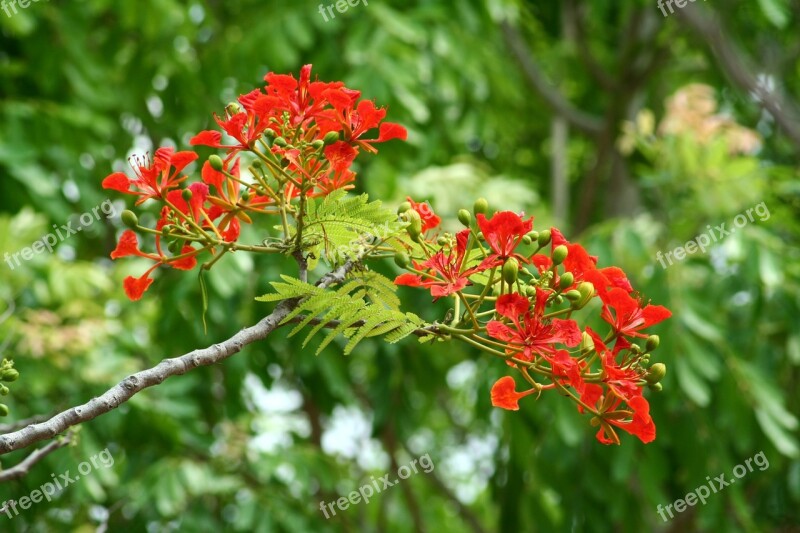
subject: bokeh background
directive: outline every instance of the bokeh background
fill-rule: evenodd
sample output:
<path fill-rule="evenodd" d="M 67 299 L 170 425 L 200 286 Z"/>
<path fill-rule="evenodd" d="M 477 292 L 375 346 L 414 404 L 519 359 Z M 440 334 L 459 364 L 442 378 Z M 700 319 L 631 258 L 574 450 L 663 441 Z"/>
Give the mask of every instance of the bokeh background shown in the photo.
<path fill-rule="evenodd" d="M 599 257 L 599 264 L 624 267 L 642 296 L 671 308 L 674 318 L 655 328 L 662 341 L 655 357 L 669 366 L 662 393 L 648 393 L 659 437 L 649 446 L 625 435 L 622 446 L 601 446 L 587 420 L 555 393 L 526 399 L 517 413 L 491 408 L 488 389 L 507 367 L 462 345 L 366 342 L 346 359 L 335 342 L 318 356 L 281 330 L 222 364 L 167 381 L 81 428 L 76 444 L 53 453 L 21 479 L 0 484 L 0 501 L 20 497 L 107 447 L 114 467 L 97 469 L 58 495 L 9 519 L 0 514 L 1 531 L 600 531 L 800 531 L 800 466 L 798 440 L 800 349 L 798 116 L 796 98 L 800 93 L 800 0 L 735 0 L 695 2 L 664 16 L 654 1 L 368 0 L 326 22 L 316 1 L 52 0 L 0 15 L 0 253 L 17 251 L 110 197 L 120 211 L 124 201 L 99 187 L 107 173 L 127 169 L 127 158 L 167 144 L 185 149 L 192 134 L 213 126 L 212 114 L 261 83 L 266 71 L 295 72 L 309 62 L 321 80 L 341 80 L 388 108 L 388 119 L 408 126 L 409 141 L 383 144 L 378 155 L 360 159 L 358 188 L 395 206 L 410 194 L 446 215 L 484 195 L 496 207 L 535 215 L 535 229 L 556 225 Z M 271 306 L 252 300 L 293 263 L 280 259 L 229 255 L 211 271 L 208 331 L 203 332 L 197 276 L 163 269 L 142 302 L 130 303 L 120 288 L 124 276 L 143 271 L 143 263 L 107 259 L 122 228 L 118 218 L 104 219 L 15 269 L 0 263 L 0 344 L 23 375 L 5 401 L 12 411 L 5 423 L 62 410 L 100 394 L 130 373 L 226 338 L 266 314 Z M 334 500 L 426 453 L 436 466 L 326 521 L 318 503 Z M 762 451 L 770 463 L 665 523 L 656 511 L 733 467 Z M 662 269 L 656 257 L 762 203 L 768 211 L 708 249 Z M 433 321 L 447 308 L 431 305 L 427 292 L 401 289 L 407 307 Z M 31 449 L 2 457 L 3 468 L 18 463 Z"/>

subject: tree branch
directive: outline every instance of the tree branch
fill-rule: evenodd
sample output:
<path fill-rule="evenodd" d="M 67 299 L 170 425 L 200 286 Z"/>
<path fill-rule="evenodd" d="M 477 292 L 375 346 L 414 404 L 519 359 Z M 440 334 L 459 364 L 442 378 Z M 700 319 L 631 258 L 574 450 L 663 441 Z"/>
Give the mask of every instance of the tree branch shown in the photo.
<path fill-rule="evenodd" d="M 590 135 L 599 135 L 603 130 L 603 124 L 601 119 L 578 109 L 565 99 L 561 93 L 550 84 L 530 55 L 522 37 L 517 30 L 509 22 L 504 20 L 501 24 L 502 32 L 507 45 L 511 50 L 518 62 L 529 83 L 551 109 L 579 130 Z"/>
<path fill-rule="evenodd" d="M 196 368 L 215 364 L 239 352 L 246 346 L 267 337 L 298 304 L 297 298 L 283 301 L 267 316 L 253 326 L 243 329 L 227 340 L 204 349 L 198 349 L 178 357 L 163 360 L 156 366 L 131 375 L 100 396 L 92 399 L 84 404 L 67 409 L 44 422 L 29 425 L 23 429 L 0 436 L 0 455 L 24 448 L 38 442 L 52 438 L 69 428 L 81 423 L 91 420 L 116 408 L 142 390 L 159 384 L 170 377 L 184 374 Z M 322 277 L 316 285 L 323 288 L 342 282 L 347 273 L 353 268 L 354 263 L 350 261 Z"/>
<path fill-rule="evenodd" d="M 722 69 L 727 75 L 740 89 L 756 95 L 785 133 L 796 145 L 800 148 L 800 117 L 796 103 L 789 98 L 776 91 L 766 90 L 758 81 L 750 67 L 753 63 L 726 35 L 718 19 L 703 15 L 699 9 L 679 9 L 679 16 L 700 36 L 705 40 Z"/>
<path fill-rule="evenodd" d="M 72 440 L 73 434 L 70 430 L 64 438 L 52 442 L 42 448 L 38 449 L 32 453 L 21 462 L 14 467 L 0 471 L 0 483 L 11 480 L 21 478 L 29 472 L 30 468 L 51 453 L 70 444 Z"/>

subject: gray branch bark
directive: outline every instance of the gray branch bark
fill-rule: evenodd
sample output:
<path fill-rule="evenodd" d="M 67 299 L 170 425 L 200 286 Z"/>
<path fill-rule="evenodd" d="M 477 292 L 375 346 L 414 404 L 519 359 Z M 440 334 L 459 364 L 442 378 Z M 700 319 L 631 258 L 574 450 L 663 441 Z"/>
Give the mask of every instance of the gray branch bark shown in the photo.
<path fill-rule="evenodd" d="M 72 440 L 72 433 L 68 433 L 64 438 L 54 441 L 35 451 L 28 456 L 21 462 L 13 467 L 0 471 L 0 483 L 11 480 L 20 478 L 26 475 L 29 471 L 31 467 L 40 461 L 45 457 L 55 451 L 70 444 Z"/>
<path fill-rule="evenodd" d="M 178 357 L 163 360 L 156 366 L 131 375 L 100 396 L 92 399 L 84 404 L 70 408 L 43 422 L 31 424 L 22 429 L 0 436 L 0 455 L 24 448 L 41 441 L 53 438 L 69 428 L 93 419 L 118 407 L 143 390 L 161 383 L 170 377 L 184 374 L 198 367 L 216 364 L 237 353 L 246 346 L 267 337 L 296 306 L 299 300 L 292 299 L 283 301 L 267 316 L 254 325 L 244 329 L 225 341 L 203 349 L 198 349 Z M 336 270 L 325 275 L 316 283 L 323 288 L 342 282 L 354 264 L 348 261 Z"/>

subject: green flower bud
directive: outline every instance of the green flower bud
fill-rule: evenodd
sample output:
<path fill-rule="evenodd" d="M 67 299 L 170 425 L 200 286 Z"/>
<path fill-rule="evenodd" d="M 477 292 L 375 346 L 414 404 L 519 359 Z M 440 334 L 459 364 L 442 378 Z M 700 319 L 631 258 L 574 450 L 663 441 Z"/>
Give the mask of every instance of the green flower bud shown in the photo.
<path fill-rule="evenodd" d="M 211 168 L 216 171 L 223 171 L 223 161 L 218 155 L 214 154 L 208 157 L 208 161 Z"/>
<path fill-rule="evenodd" d="M 412 209 L 412 206 L 410 202 L 406 201 L 406 202 L 401 203 L 397 210 L 397 214 L 399 215 L 407 212 L 408 211 Z"/>
<path fill-rule="evenodd" d="M 532 242 L 531 236 L 525 235 L 522 239 L 523 244 L 528 245 L 530 245 Z"/>
<path fill-rule="evenodd" d="M 536 287 L 534 286 L 527 286 L 525 289 L 525 295 L 532 298 L 536 296 Z"/>
<path fill-rule="evenodd" d="M 651 352 L 655 350 L 660 344 L 660 339 L 658 335 L 650 335 L 646 342 L 646 351 Z"/>
<path fill-rule="evenodd" d="M 656 392 L 661 392 L 663 389 L 663 385 L 660 383 L 656 383 L 648 385 L 650 389 Z"/>
<path fill-rule="evenodd" d="M 539 236 L 539 232 L 534 230 L 534 231 L 529 232 L 526 236 L 530 238 L 532 242 L 533 241 L 538 241 Z"/>
<path fill-rule="evenodd" d="M 184 189 L 181 194 L 182 198 L 187 202 L 191 200 L 192 196 L 192 191 L 189 189 Z"/>
<path fill-rule="evenodd" d="M 283 137 L 278 137 L 274 140 L 274 144 L 280 147 L 286 147 L 288 143 L 287 142 Z"/>
<path fill-rule="evenodd" d="M 3 417 L 8 415 L 9 413 L 9 408 L 4 404 L 0 404 L 0 417 Z"/>
<path fill-rule="evenodd" d="M 268 130 L 265 130 L 264 134 L 269 140 L 273 140 L 277 135 L 275 131 L 271 129 L 266 129 Z"/>
<path fill-rule="evenodd" d="M 230 102 L 226 107 L 226 111 L 227 111 L 229 115 L 234 115 L 238 114 L 242 111 L 241 106 L 237 103 L 239 102 Z"/>
<path fill-rule="evenodd" d="M 9 388 L 4 385 L 0 385 L 0 395 L 5 396 L 9 394 Z"/>
<path fill-rule="evenodd" d="M 567 272 L 560 276 L 560 280 L 559 285 L 562 290 L 563 290 L 571 286 L 574 282 L 574 278 L 573 273 Z"/>
<path fill-rule="evenodd" d="M 251 198 L 252 196 L 251 191 L 250 189 L 246 189 L 242 194 L 242 199 L 244 202 L 248 202 Z"/>
<path fill-rule="evenodd" d="M 594 341 L 588 333 L 584 331 L 582 334 L 582 340 L 579 347 L 581 353 L 587 353 L 594 350 L 595 346 Z M 565 295 L 569 298 L 568 293 Z"/>
<path fill-rule="evenodd" d="M 123 210 L 121 214 L 121 220 L 124 225 L 130 228 L 135 229 L 138 225 L 138 218 L 135 213 L 129 210 Z"/>
<path fill-rule="evenodd" d="M 550 242 L 551 238 L 551 234 L 550 230 L 544 230 L 538 234 L 537 242 L 539 247 L 544 247 Z"/>
<path fill-rule="evenodd" d="M 412 239 L 416 241 L 420 237 L 422 230 L 422 223 L 420 215 L 415 210 L 411 210 L 406 213 L 410 224 L 407 228 L 407 230 Z"/>
<path fill-rule="evenodd" d="M 19 372 L 12 368 L 8 368 L 10 369 L 3 370 L 0 376 L 0 380 L 10 382 L 16 381 L 19 377 Z"/>
<path fill-rule="evenodd" d="M 469 227 L 471 224 L 471 220 L 472 218 L 470 212 L 466 209 L 460 209 L 458 212 L 458 218 L 459 222 L 466 227 Z"/>
<path fill-rule="evenodd" d="M 485 240 L 483 233 L 484 232 L 478 232 L 477 235 L 478 240 L 482 240 L 481 241 Z"/>
<path fill-rule="evenodd" d="M 480 198 L 474 203 L 473 210 L 475 214 L 485 214 L 489 211 L 489 206 L 488 201 L 484 198 Z"/>
<path fill-rule="evenodd" d="M 574 289 L 564 293 L 564 297 L 571 302 L 576 302 L 580 300 L 581 299 L 581 295 L 580 291 Z"/>
<path fill-rule="evenodd" d="M 564 299 L 561 295 L 557 295 L 553 300 L 556 305 L 559 305 L 563 303 Z"/>
<path fill-rule="evenodd" d="M 662 363 L 656 363 L 649 367 L 648 373 L 645 376 L 646 381 L 651 384 L 654 384 L 659 382 L 663 379 L 666 374 L 666 365 Z"/>
<path fill-rule="evenodd" d="M 566 258 L 568 254 L 568 248 L 564 245 L 559 245 L 553 250 L 552 255 L 553 264 L 557 265 L 561 264 Z"/>
<path fill-rule="evenodd" d="M 504 264 L 502 270 L 503 279 L 504 279 L 506 283 L 510 285 L 516 282 L 518 276 L 519 266 L 518 261 L 514 258 L 509 258 Z"/>
<path fill-rule="evenodd" d="M 182 241 L 176 239 L 168 244 L 168 250 L 173 254 L 178 254 L 182 247 Z"/>
<path fill-rule="evenodd" d="M 595 291 L 594 286 L 589 282 L 584 281 L 578 284 L 577 290 L 580 292 L 581 298 L 577 301 L 573 303 L 573 309 L 581 309 L 588 304 L 590 300 L 594 297 Z"/>
<path fill-rule="evenodd" d="M 317 150 L 321 149 L 324 145 L 324 141 L 319 139 L 312 142 L 311 145 L 315 150 Z"/>
<path fill-rule="evenodd" d="M 440 246 L 445 246 L 449 241 L 446 237 L 442 236 L 439 236 L 437 239 L 437 244 Z"/>
<path fill-rule="evenodd" d="M 394 262 L 401 268 L 407 268 L 411 262 L 411 260 L 408 254 L 404 252 L 397 252 L 394 256 Z"/>
<path fill-rule="evenodd" d="M 339 133 L 335 131 L 331 131 L 326 134 L 323 139 L 323 142 L 326 146 L 334 143 L 338 141 L 340 137 L 339 138 Z"/>

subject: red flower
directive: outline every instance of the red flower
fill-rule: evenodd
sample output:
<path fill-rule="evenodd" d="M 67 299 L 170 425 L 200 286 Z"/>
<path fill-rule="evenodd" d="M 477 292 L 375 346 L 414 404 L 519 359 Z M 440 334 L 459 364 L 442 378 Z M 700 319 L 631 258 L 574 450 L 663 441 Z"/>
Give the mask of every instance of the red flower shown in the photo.
<path fill-rule="evenodd" d="M 341 88 L 325 90 L 325 94 L 334 109 L 323 111 L 317 121 L 321 132 L 336 131 L 342 130 L 343 134 L 343 141 L 351 144 L 356 147 L 361 147 L 369 152 L 376 153 L 377 151 L 372 144 L 395 139 L 407 140 L 407 131 L 402 125 L 391 123 L 381 123 L 386 114 L 385 109 L 376 107 L 373 101 L 363 100 L 355 104 L 356 100 L 360 97 L 360 92 Z M 374 139 L 361 139 L 363 135 L 376 127 L 379 128 L 378 138 Z"/>
<path fill-rule="evenodd" d="M 489 267 L 485 261 L 479 265 L 462 271 L 462 267 L 466 252 L 466 248 L 470 230 L 464 229 L 456 235 L 456 248 L 446 255 L 441 250 L 421 264 L 415 265 L 418 270 L 430 269 L 430 274 L 423 276 L 408 273 L 400 275 L 393 282 L 398 285 L 429 288 L 435 301 L 443 296 L 447 296 L 461 290 L 470 283 L 468 279 L 472 274 L 482 271 Z"/>
<path fill-rule="evenodd" d="M 596 265 L 598 258 L 590 255 L 581 245 L 570 243 L 557 228 L 551 228 L 552 244 L 553 249 L 562 244 L 567 247 L 568 254 L 563 263 L 565 271 L 572 273 L 576 284 L 582 281 L 590 281 L 602 298 L 608 289 L 615 287 L 621 288 L 628 292 L 634 292 L 632 287 L 624 272 L 617 267 L 609 267 L 598 269 Z M 537 255 L 531 259 L 541 271 L 546 262 L 551 260 L 547 256 Z M 543 256 L 547 261 L 541 260 Z"/>
<path fill-rule="evenodd" d="M 622 401 L 617 399 L 602 416 L 600 429 L 595 436 L 602 444 L 620 444 L 620 440 L 611 426 L 617 427 L 638 438 L 644 443 L 652 442 L 656 436 L 656 427 L 649 413 L 649 404 L 643 396 L 639 395 L 630 399 L 626 402 L 631 411 L 623 410 L 616 410 Z"/>
<path fill-rule="evenodd" d="M 117 246 L 110 256 L 113 259 L 134 255 L 133 256 L 145 257 L 158 260 L 158 256 L 146 254 L 140 251 L 138 247 L 138 242 L 137 235 L 131 230 L 125 230 L 122 235 L 121 235 Z"/>
<path fill-rule="evenodd" d="M 131 301 L 136 301 L 140 299 L 143 293 L 147 290 L 154 280 L 148 277 L 150 273 L 157 265 L 156 265 L 143 274 L 140 278 L 136 278 L 129 276 L 124 279 L 123 286 L 125 293 Z"/>
<path fill-rule="evenodd" d="M 219 131 L 209 130 L 202 131 L 189 140 L 191 145 L 201 145 L 228 150 L 228 159 L 241 150 L 249 150 L 265 131 L 269 125 L 268 117 L 261 112 L 261 108 L 256 105 L 260 97 L 264 96 L 258 88 L 247 94 L 240 96 L 239 101 L 243 111 L 230 113 L 226 109 L 226 116 L 224 120 L 214 113 L 214 118 L 217 123 L 228 135 L 236 140 L 237 144 L 227 145 L 222 143 L 222 135 Z"/>
<path fill-rule="evenodd" d="M 663 306 L 655 305 L 647 305 L 642 308 L 640 302 L 630 296 L 624 289 L 614 288 L 603 295 L 604 306 L 601 315 L 603 319 L 611 325 L 617 334 L 635 337 L 647 337 L 639 331 L 659 323 L 671 316 L 671 312 Z"/>
<path fill-rule="evenodd" d="M 515 380 L 510 376 L 504 376 L 497 381 L 493 386 L 491 390 L 491 402 L 493 406 L 515 411 L 519 410 L 518 400 L 537 391 L 535 389 L 531 389 L 527 391 L 519 393 L 515 391 Z"/>
<path fill-rule="evenodd" d="M 527 259 L 514 253 L 514 251 L 525 235 L 531 231 L 533 226 L 533 217 L 526 221 L 516 214 L 510 211 L 496 212 L 492 218 L 487 220 L 483 214 L 477 214 L 477 223 L 487 243 L 500 263 L 511 257 L 515 257 L 521 262 L 526 263 Z"/>
<path fill-rule="evenodd" d="M 131 164 L 136 175 L 136 179 L 129 179 L 124 173 L 118 172 L 112 174 L 105 178 L 102 183 L 103 188 L 116 190 L 123 193 L 140 196 L 136 203 L 138 205 L 150 198 L 163 198 L 166 192 L 177 187 L 187 176 L 180 176 L 180 172 L 190 163 L 198 157 L 196 153 L 189 151 L 175 152 L 171 147 L 163 147 L 156 150 L 153 161 L 135 161 L 136 165 Z M 132 187 L 139 190 L 131 190 Z M 174 167 L 174 171 L 170 170 Z"/>
<path fill-rule="evenodd" d="M 422 221 L 422 234 L 429 230 L 438 227 L 441 222 L 441 218 L 435 214 L 430 206 L 427 202 L 416 203 L 411 197 L 406 197 L 406 199 L 411 205 L 414 210 L 419 214 Z"/>
<path fill-rule="evenodd" d="M 556 344 L 563 344 L 570 347 L 576 346 L 581 342 L 582 336 L 577 324 L 574 320 L 565 320 L 557 319 L 547 320 L 542 317 L 548 293 L 538 288 L 535 309 L 531 311 L 528 299 L 516 293 L 500 295 L 496 302 L 496 309 L 499 314 L 511 320 L 511 326 L 499 321 L 493 320 L 487 324 L 486 331 L 489 336 L 522 347 L 524 351 L 517 357 L 530 362 L 535 355 L 543 356 L 552 364 L 561 367 L 565 374 L 571 365 L 557 355 Z M 514 349 L 508 352 L 514 354 Z"/>

